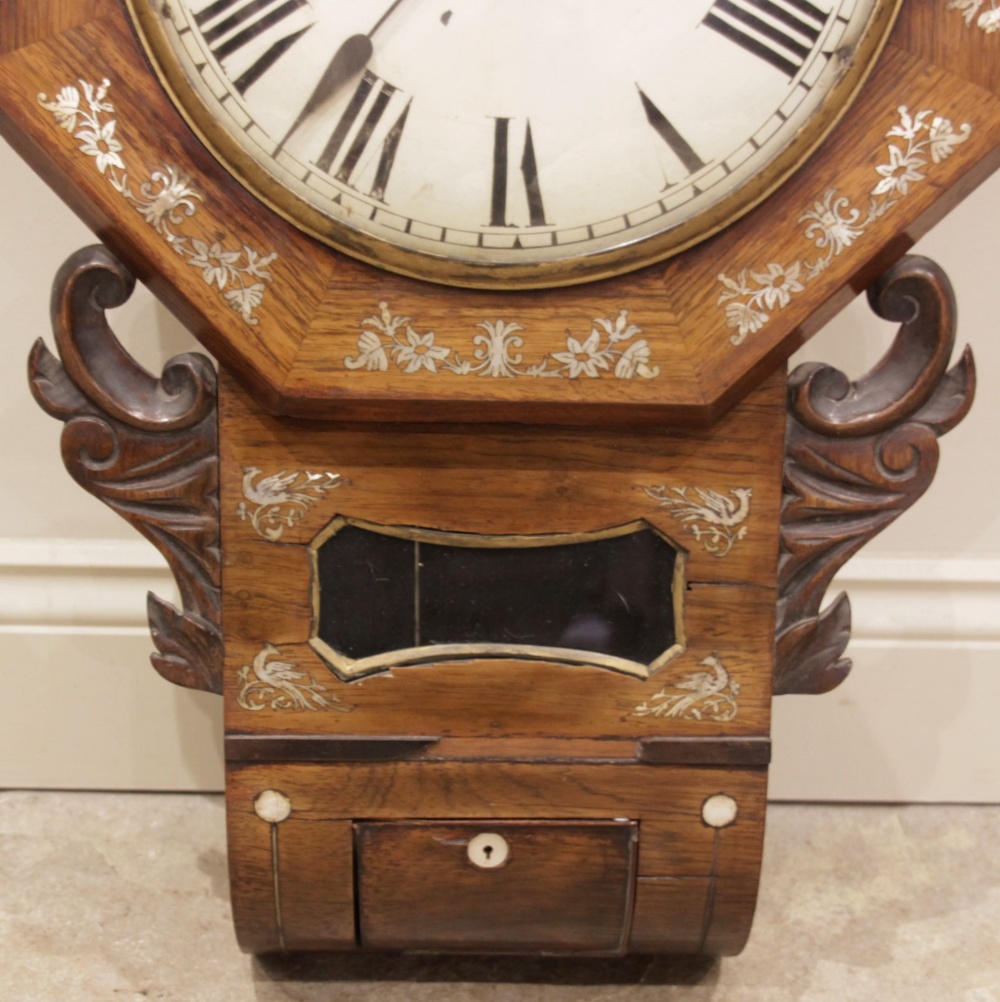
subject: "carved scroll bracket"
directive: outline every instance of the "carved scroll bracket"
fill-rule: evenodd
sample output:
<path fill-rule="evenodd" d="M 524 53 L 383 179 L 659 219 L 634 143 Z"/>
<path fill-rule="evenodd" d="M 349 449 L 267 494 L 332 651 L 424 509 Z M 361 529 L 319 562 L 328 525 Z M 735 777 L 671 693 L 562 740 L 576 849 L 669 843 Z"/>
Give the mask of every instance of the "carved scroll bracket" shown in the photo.
<path fill-rule="evenodd" d="M 135 280 L 105 248 L 93 245 L 71 256 L 56 275 L 52 301 L 53 330 L 61 361 L 38 339 L 29 356 L 29 377 L 36 400 L 47 413 L 66 423 L 61 440 L 63 460 L 74 480 L 122 516 L 161 551 L 176 578 L 182 599 L 183 612 L 150 593 L 147 605 L 152 635 L 158 651 L 150 657 L 160 675 L 181 686 L 221 693 L 222 670 L 216 373 L 206 356 L 185 353 L 168 361 L 159 380 L 140 367 L 117 341 L 104 313 L 128 300 Z"/>
<path fill-rule="evenodd" d="M 929 259 L 912 256 L 902 259 L 868 290 L 869 303 L 879 317 L 902 324 L 888 352 L 870 373 L 854 383 L 837 369 L 813 363 L 798 367 L 790 376 L 779 568 L 779 588 L 774 693 L 825 693 L 847 676 L 852 662 L 842 656 L 850 636 L 850 603 L 843 593 L 820 613 L 820 607 L 831 580 L 845 562 L 917 500 L 932 483 L 939 457 L 938 439 L 965 418 L 974 397 L 975 373 L 971 350 L 967 347 L 955 367 L 948 369 L 956 332 L 956 310 L 953 292 L 945 273 Z"/>

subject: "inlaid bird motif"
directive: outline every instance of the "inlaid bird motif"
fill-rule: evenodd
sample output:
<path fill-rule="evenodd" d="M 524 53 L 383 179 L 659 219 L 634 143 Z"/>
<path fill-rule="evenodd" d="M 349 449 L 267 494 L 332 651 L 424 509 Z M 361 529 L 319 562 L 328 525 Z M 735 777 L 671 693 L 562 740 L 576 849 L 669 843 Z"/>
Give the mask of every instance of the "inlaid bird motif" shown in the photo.
<path fill-rule="evenodd" d="M 696 694 L 700 699 L 725 690 L 730 684 L 730 675 L 718 657 L 713 654 L 708 656 L 701 661 L 700 665 L 710 667 L 711 671 L 694 672 L 687 675 L 684 680 L 674 683 L 674 688 L 690 690 Z"/>
<path fill-rule="evenodd" d="M 646 494 L 685 526 L 702 544 L 707 551 L 721 558 L 729 553 L 735 543 L 746 535 L 747 529 L 745 523 L 750 513 L 753 490 L 748 487 L 737 487 L 728 492 L 729 496 L 710 488 L 694 487 L 672 487 L 661 485 L 642 488 Z"/>
<path fill-rule="evenodd" d="M 698 665 L 711 670 L 687 673 L 681 680 L 669 684 L 640 705 L 632 712 L 636 716 L 666 717 L 680 719 L 726 721 L 735 719 L 738 713 L 737 698 L 740 692 L 740 684 L 732 679 L 728 671 L 715 653 L 704 658 Z"/>
<path fill-rule="evenodd" d="M 241 520 L 249 519 L 254 528 L 263 538 L 274 541 L 280 538 L 285 528 L 294 526 L 326 492 L 342 485 L 343 481 L 340 474 L 328 472 L 320 473 L 281 470 L 277 473 L 261 477 L 262 470 L 253 466 L 242 467 L 242 491 L 244 498 L 237 506 L 236 513 Z"/>
<path fill-rule="evenodd" d="M 350 710 L 337 697 L 329 693 L 322 684 L 317 682 L 306 672 L 297 670 L 295 665 L 285 661 L 268 659 L 280 653 L 279 649 L 268 642 L 254 658 L 251 665 L 245 665 L 237 674 L 243 685 L 236 702 L 245 709 L 256 711 L 268 706 L 272 709 L 309 710 L 333 709 L 343 711 Z"/>
<path fill-rule="evenodd" d="M 712 489 L 695 487 L 694 491 L 701 500 L 701 504 L 693 503 L 676 507 L 673 512 L 682 521 L 698 519 L 713 524 L 729 528 L 741 524 L 748 517 L 752 492 L 752 488 L 735 488 L 730 491 L 736 501 Z"/>

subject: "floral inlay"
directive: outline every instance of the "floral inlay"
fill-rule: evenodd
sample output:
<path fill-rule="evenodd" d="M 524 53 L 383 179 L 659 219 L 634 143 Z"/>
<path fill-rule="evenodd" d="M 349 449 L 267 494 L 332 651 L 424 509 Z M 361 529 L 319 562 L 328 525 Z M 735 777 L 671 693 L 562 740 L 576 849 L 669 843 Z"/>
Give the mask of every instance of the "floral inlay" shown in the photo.
<path fill-rule="evenodd" d="M 861 237 L 869 226 L 888 211 L 917 184 L 925 180 L 928 168 L 948 158 L 959 144 L 968 140 L 972 130 L 968 123 L 955 128 L 951 120 L 926 109 L 911 115 L 906 106 L 900 106 L 898 123 L 889 128 L 885 138 L 890 141 L 887 150 L 888 161 L 874 167 L 879 179 L 872 188 L 867 210 L 861 211 L 833 187 L 798 218 L 800 223 L 806 223 L 804 234 L 821 253 L 817 257 L 784 264 L 772 262 L 758 270 L 744 269 L 734 277 L 721 273 L 717 279 L 725 287 L 716 304 L 725 306 L 727 327 L 733 330 L 729 340 L 735 345 L 741 344 L 748 335 L 763 329 L 775 312 L 782 309 L 814 279 L 828 268 L 834 259 Z"/>
<path fill-rule="evenodd" d="M 706 551 L 719 558 L 725 557 L 736 543 L 747 535 L 748 527 L 745 523 L 750 513 L 752 488 L 738 487 L 728 491 L 730 497 L 709 488 L 659 485 L 641 488 L 659 507 L 667 509 L 702 545 Z"/>
<path fill-rule="evenodd" d="M 244 665 L 238 672 L 237 676 L 242 685 L 236 701 L 245 710 L 257 711 L 267 707 L 273 710 L 333 710 L 347 713 L 352 709 L 305 672 L 297 671 L 295 665 L 284 661 L 269 660 L 281 651 L 271 644 L 265 644 L 261 651 L 255 656 L 251 665 Z"/>
<path fill-rule="evenodd" d="M 669 684 L 635 709 L 632 715 L 723 722 L 734 720 L 737 716 L 739 709 L 737 701 L 740 691 L 740 684 L 731 678 L 729 673 L 715 653 L 703 659 L 699 664 L 709 670 L 686 674 L 681 680 Z"/>
<path fill-rule="evenodd" d="M 1000 31 L 1000 8 L 997 4 L 997 0 L 950 0 L 946 9 L 961 11 L 962 15 L 968 26 L 977 26 L 985 33 L 992 33 Z"/>
<path fill-rule="evenodd" d="M 164 164 L 149 172 L 147 180 L 136 181 L 128 172 L 125 148 L 118 138 L 114 104 L 106 99 L 111 83 L 106 79 L 96 86 L 81 79 L 78 86 L 64 86 L 51 102 L 45 94 L 38 94 L 39 103 L 54 115 L 56 123 L 80 142 L 79 151 L 93 159 L 94 166 L 181 258 L 191 266 L 200 270 L 206 283 L 217 288 L 229 306 L 249 325 L 259 324 L 255 312 L 264 299 L 266 284 L 273 279 L 268 267 L 278 256 L 274 253 L 262 255 L 247 245 L 235 250 L 217 241 L 210 242 L 181 232 L 187 220 L 194 216 L 203 196 L 192 184 L 191 178 L 177 166 Z"/>
<path fill-rule="evenodd" d="M 272 475 L 260 477 L 262 471 L 255 467 L 242 467 L 242 491 L 245 500 L 238 502 L 236 513 L 241 520 L 249 520 L 254 529 L 262 538 L 272 541 L 279 540 L 285 529 L 295 526 L 315 503 L 328 492 L 343 485 L 344 481 L 340 475 L 332 472 L 317 473 L 284 470 Z"/>
<path fill-rule="evenodd" d="M 472 337 L 471 358 L 464 358 L 451 347 L 437 344 L 435 332 L 422 333 L 416 330 L 410 317 L 394 314 L 386 302 L 378 305 L 378 313 L 361 321 L 362 332 L 357 343 L 358 354 L 344 358 L 346 368 L 385 372 L 393 365 L 407 374 L 425 371 L 436 374 L 446 372 L 461 376 L 471 375 L 495 378 L 600 378 L 608 374 L 618 379 L 652 379 L 659 375 L 659 367 L 651 364 L 651 348 L 645 339 L 632 340 L 642 329 L 629 322 L 627 310 L 621 310 L 615 320 L 596 318 L 589 334 L 584 337 L 567 335 L 565 350 L 551 352 L 534 363 L 526 364 L 520 351 L 524 346 L 524 327 L 501 320 L 480 322 L 475 328 L 481 332 Z"/>

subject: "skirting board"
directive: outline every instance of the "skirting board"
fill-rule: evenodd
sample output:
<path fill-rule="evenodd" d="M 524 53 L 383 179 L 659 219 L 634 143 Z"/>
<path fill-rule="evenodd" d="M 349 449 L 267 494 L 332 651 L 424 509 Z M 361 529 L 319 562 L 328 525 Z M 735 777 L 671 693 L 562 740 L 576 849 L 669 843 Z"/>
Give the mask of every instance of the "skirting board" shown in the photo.
<path fill-rule="evenodd" d="M 175 688 L 158 677 L 147 662 L 151 645 L 145 623 L 145 592 L 151 589 L 169 600 L 173 595 L 173 581 L 155 552 L 143 542 L 0 540 L 0 665 L 7 697 L 0 705 L 0 787 L 179 790 L 219 790 L 222 785 L 222 706 L 217 697 Z M 964 560 L 856 559 L 834 585 L 850 592 L 854 611 L 854 639 L 848 651 L 856 668 L 843 686 L 823 697 L 782 697 L 775 702 L 771 799 L 900 802 L 1000 802 L 1000 731 L 994 725 L 1000 701 L 1000 560 Z"/>
<path fill-rule="evenodd" d="M 223 732 L 221 699 L 214 695 L 181 689 L 161 679 L 149 665 L 149 635 L 120 630 L 78 632 L 71 629 L 52 633 L 42 631 L 0 634 L 0 663 L 8 696 L 0 706 L 0 788 L 211 791 L 223 789 L 222 749 Z"/>

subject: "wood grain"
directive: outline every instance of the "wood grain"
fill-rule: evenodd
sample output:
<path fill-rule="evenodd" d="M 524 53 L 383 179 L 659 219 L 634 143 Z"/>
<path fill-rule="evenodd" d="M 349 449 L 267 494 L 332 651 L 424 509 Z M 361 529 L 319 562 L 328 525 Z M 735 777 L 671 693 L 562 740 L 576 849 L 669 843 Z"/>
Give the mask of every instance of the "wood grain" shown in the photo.
<path fill-rule="evenodd" d="M 224 374 L 221 439 L 230 729 L 246 733 L 429 734 L 444 738 L 608 737 L 706 733 L 704 722 L 637 716 L 632 712 L 671 683 L 701 670 L 705 658 L 718 655 L 741 685 L 739 716 L 717 729 L 726 734 L 766 734 L 769 709 L 780 467 L 784 436 L 784 379 L 773 376 L 713 430 L 622 434 L 546 428 L 421 429 L 396 426 L 360 427 L 272 418 Z M 309 646 L 313 617 L 308 545 L 336 515 L 379 524 L 491 535 L 574 533 L 645 520 L 687 550 L 684 628 L 689 648 L 645 682 L 606 670 L 560 663 L 516 662 L 510 658 L 398 668 L 392 674 L 344 684 Z M 283 659 L 328 688 L 353 711 L 348 714 L 248 710 L 237 705 L 241 673 L 266 642 L 279 647 Z M 642 489 L 662 485 L 704 487 L 726 494 L 738 486 L 753 491 L 746 532 L 722 558 L 709 550 L 688 528 Z M 301 518 L 275 521 L 281 533 L 276 542 L 263 539 L 248 519 L 247 470 L 255 471 L 251 486 L 267 473 L 335 473 L 340 484 L 300 510 Z"/>
<path fill-rule="evenodd" d="M 605 815 L 616 804 L 629 806 L 628 817 L 671 821 L 683 819 L 699 832 L 703 829 L 701 810 L 705 799 L 723 790 L 743 805 L 764 803 L 766 771 L 759 769 L 689 769 L 674 766 L 616 765 L 543 765 L 499 762 L 387 762 L 319 765 L 298 764 L 233 766 L 228 773 L 233 799 L 249 805 L 260 789 L 280 789 L 290 798 L 296 814 L 313 820 L 367 818 L 383 820 L 509 818 L 513 819 L 552 818 L 591 820 Z"/>
<path fill-rule="evenodd" d="M 932 0 L 909 0 L 895 28 L 893 40 L 896 45 L 938 66 L 946 67 L 952 72 L 996 95 L 1000 95 L 1000 62 L 997 58 L 996 37 L 980 29 L 976 23 L 980 14 L 985 13 L 988 8 L 984 7 L 974 14 L 971 25 L 966 22 L 963 10 L 944 9 Z"/>
<path fill-rule="evenodd" d="M 248 798 L 243 790 L 235 790 L 227 784 L 226 797 L 227 849 L 229 872 L 230 897 L 236 935 L 240 948 L 246 953 L 266 953 L 280 951 L 285 948 L 278 918 L 279 906 L 275 891 L 274 851 L 272 826 L 261 821 L 253 811 L 253 797 L 270 786 L 257 787 Z"/>
<path fill-rule="evenodd" d="M 564 952 L 618 954 L 623 951 L 629 923 L 638 829 L 634 822 L 586 823 L 544 821 L 478 824 L 398 823 L 357 825 L 360 944 L 373 948 L 489 952 Z M 469 840 L 481 833 L 499 835 L 509 846 L 509 857 L 504 865 L 495 869 L 480 869 L 468 861 Z"/>
<path fill-rule="evenodd" d="M 759 882 L 760 870 L 759 861 L 755 867 L 748 866 L 746 871 L 738 875 L 717 879 L 714 886 L 714 895 L 710 902 L 710 915 L 699 952 L 707 955 L 732 956 L 739 954 L 745 947 L 751 932 Z M 747 906 L 752 899 L 753 905 Z"/>
<path fill-rule="evenodd" d="M 8 0 L 0 6 L 0 54 L 16 51 L 90 21 L 117 13 L 119 9 L 119 0 L 44 0 Z"/>
<path fill-rule="evenodd" d="M 506 904 L 490 929 L 464 916 L 482 896 L 472 885 L 451 898 L 437 889 L 457 884 L 436 865 L 407 869 L 419 821 L 487 823 L 632 817 L 640 823 L 639 867 L 644 878 L 701 881 L 703 909 L 664 917 L 665 900 L 648 896 L 637 914 L 631 949 L 690 948 L 717 934 L 720 949 L 735 950 L 746 937 L 754 893 L 742 873 L 757 874 L 752 858 L 723 871 L 725 853 L 751 857 L 762 833 L 762 808 L 721 836 L 701 821 L 701 804 L 722 789 L 742 801 L 763 796 L 763 770 L 746 770 L 748 749 L 765 748 L 769 717 L 779 471 L 784 438 L 785 380 L 777 373 L 712 430 L 616 433 L 548 428 L 357 426 L 273 418 L 224 375 L 222 435 L 228 677 L 227 715 L 233 796 L 248 802 L 257 783 L 272 784 L 292 797 L 297 818 L 318 822 L 368 819 L 363 840 L 401 837 L 390 853 L 380 841 L 376 864 L 358 863 L 374 873 L 370 896 L 361 888 L 362 948 L 609 950 L 609 925 L 600 938 L 575 938 L 554 919 L 519 940 L 513 931 L 524 904 Z M 647 681 L 587 666 L 495 659 L 403 667 L 349 684 L 340 682 L 307 644 L 311 629 L 309 544 L 334 517 L 487 535 L 577 532 L 645 519 L 688 549 L 684 653 Z M 721 559 L 636 485 L 750 486 L 754 501 L 748 533 Z M 240 673 L 264 643 L 278 640 L 281 660 L 325 685 L 351 712 L 248 710 L 239 706 Z M 727 722 L 635 716 L 633 711 L 717 652 L 740 685 L 740 715 Z M 277 472 L 336 473 L 341 482 L 282 528 L 278 541 L 264 540 L 248 519 L 246 470 Z M 554 874 L 541 865 L 530 883 L 552 890 L 546 898 L 563 902 L 561 861 L 576 856 L 553 854 Z M 317 847 L 300 849 L 307 868 L 325 865 Z M 582 890 L 574 907 L 557 910 L 570 917 L 581 912 Z M 637 765 L 640 758 L 690 765 Z M 752 743 L 726 740 L 731 735 L 752 736 Z M 647 737 L 659 742 L 646 748 L 635 741 Z"/>
<path fill-rule="evenodd" d="M 253 797 L 248 799 L 227 791 L 228 848 L 232 905 L 238 941 L 245 952 L 264 953 L 294 950 L 334 950 L 354 948 L 356 942 L 355 923 L 353 829 L 351 822 L 305 819 L 295 814 L 275 825 L 262 820 L 254 811 Z"/>
<path fill-rule="evenodd" d="M 355 420 L 422 422 L 491 421 L 607 425 L 710 423 L 733 405 L 997 166 L 1000 155 L 1000 101 L 996 96 L 992 36 L 967 28 L 958 12 L 943 10 L 937 0 L 906 0 L 891 39 L 862 94 L 815 155 L 776 193 L 726 231 L 659 266 L 581 289 L 525 293 L 447 292 L 427 283 L 384 275 L 337 255 L 265 211 L 211 158 L 170 104 L 138 47 L 119 0 L 78 4 L 9 0 L 3 6 L 0 81 L 5 93 L 0 130 L 140 278 L 148 282 L 206 345 L 274 412 Z M 483 320 L 523 323 L 533 351 L 546 352 L 565 343 L 567 332 L 585 335 L 596 318 L 613 318 L 623 308 L 643 329 L 662 375 L 652 380 L 495 379 L 347 370 L 342 359 L 355 350 L 361 322 L 384 301 L 445 344 L 465 345 Z M 247 325 L 197 269 L 187 265 L 79 151 L 79 142 L 38 105 L 37 97 L 78 81 L 109 78 L 118 132 L 137 180 L 167 162 L 194 180 L 202 197 L 191 235 L 278 254 L 257 325 Z M 720 270 L 731 275 L 804 260 L 816 252 L 801 218 L 832 189 L 862 209 L 868 205 L 900 105 L 972 127 L 969 139 L 928 169 L 928 180 L 916 184 L 783 308 L 773 310 L 767 324 L 735 347 L 720 302 Z"/>
<path fill-rule="evenodd" d="M 624 879 L 622 838 L 588 837 L 588 826 L 603 832 L 614 819 L 628 818 L 639 826 L 637 903 L 630 948 L 656 951 L 696 940 L 715 952 L 738 952 L 750 929 L 762 841 L 766 778 L 765 771 L 632 765 L 521 764 L 506 762 L 386 762 L 313 765 L 293 764 L 230 766 L 227 785 L 233 855 L 243 854 L 233 873 L 241 882 L 235 913 L 244 949 L 275 940 L 273 876 L 263 865 L 268 853 L 267 826 L 252 814 L 253 799 L 264 789 L 279 789 L 291 800 L 292 818 L 317 832 L 300 843 L 294 863 L 298 871 L 337 883 L 346 866 L 343 857 L 329 851 L 322 826 L 358 818 L 362 947 L 519 950 L 548 949 L 616 950 L 631 913 L 632 877 Z M 524 870 L 512 869 L 491 885 L 492 871 L 474 871 L 465 856 L 470 832 L 520 830 L 533 821 Z M 647 889 L 664 880 L 701 882 L 706 909 L 665 915 L 678 905 Z M 704 800 L 723 791 L 738 803 L 737 822 L 721 831 L 709 828 L 701 818 Z M 526 913 L 551 917 L 520 940 L 516 929 Z M 282 882 L 282 910 L 289 908 L 288 882 Z M 534 888 L 544 888 L 543 900 L 529 907 Z M 515 855 L 523 851 L 513 835 Z"/>
<path fill-rule="evenodd" d="M 229 733 L 225 740 L 226 761 L 237 763 L 390 761 L 416 758 L 427 759 L 427 750 L 437 744 L 438 738 L 428 736 L 376 737 L 349 735 L 257 735 Z"/>
<path fill-rule="evenodd" d="M 634 916 L 629 946 L 631 952 L 654 954 L 696 954 L 702 951 L 711 883 L 708 878 L 654 878 L 642 877 L 637 880 Z"/>
<path fill-rule="evenodd" d="M 349 822 L 314 822 L 297 818 L 293 815 L 278 826 L 277 851 L 278 884 L 280 888 L 282 932 L 286 950 L 319 951 L 353 949 L 356 944 L 354 866 L 354 829 Z M 317 859 L 317 848 L 322 858 Z"/>
<path fill-rule="evenodd" d="M 307 645 L 281 645 L 277 657 L 321 683 L 329 694 L 351 709 L 349 713 L 284 708 L 248 710 L 237 702 L 244 685 L 239 672 L 257 656 L 257 645 L 228 645 L 227 727 L 238 732 L 260 734 L 353 734 L 357 735 L 428 734 L 451 738 L 545 738 L 555 733 L 565 738 L 601 738 L 676 735 L 766 735 L 770 713 L 771 659 L 769 642 L 773 635 L 773 595 L 719 587 L 709 593 L 718 603 L 703 602 L 700 608 L 707 623 L 720 610 L 757 627 L 749 640 L 723 628 L 713 632 L 709 643 L 690 644 L 687 651 L 647 681 L 593 666 L 502 658 L 467 658 L 452 662 L 401 667 L 351 683 L 339 681 Z M 718 651 L 732 680 L 739 684 L 738 713 L 731 719 L 703 719 L 681 714 L 674 716 L 638 715 L 635 711 L 665 690 L 672 691 L 691 674 L 707 671 L 701 661 Z M 700 626 L 700 615 L 691 620 Z"/>
<path fill-rule="evenodd" d="M 785 374 L 777 371 L 750 394 L 739 408 L 709 429 L 665 429 L 658 427 L 621 430 L 466 425 L 426 428 L 412 423 L 364 425 L 273 418 L 225 372 L 221 375 L 220 404 L 223 519 L 231 562 L 254 560 L 234 553 L 255 553 L 249 544 L 264 543 L 246 519 L 239 517 L 245 470 L 333 472 L 341 476 L 340 486 L 315 499 L 299 521 L 282 527 L 280 544 L 308 544 L 336 514 L 364 521 L 481 534 L 577 533 L 597 530 L 643 518 L 689 551 L 689 579 L 765 583 L 770 580 L 771 516 L 780 504 L 780 473 L 784 447 Z M 642 490 L 657 485 L 709 487 L 724 493 L 738 486 L 754 490 L 746 537 L 721 560 L 699 543 L 692 531 Z"/>

